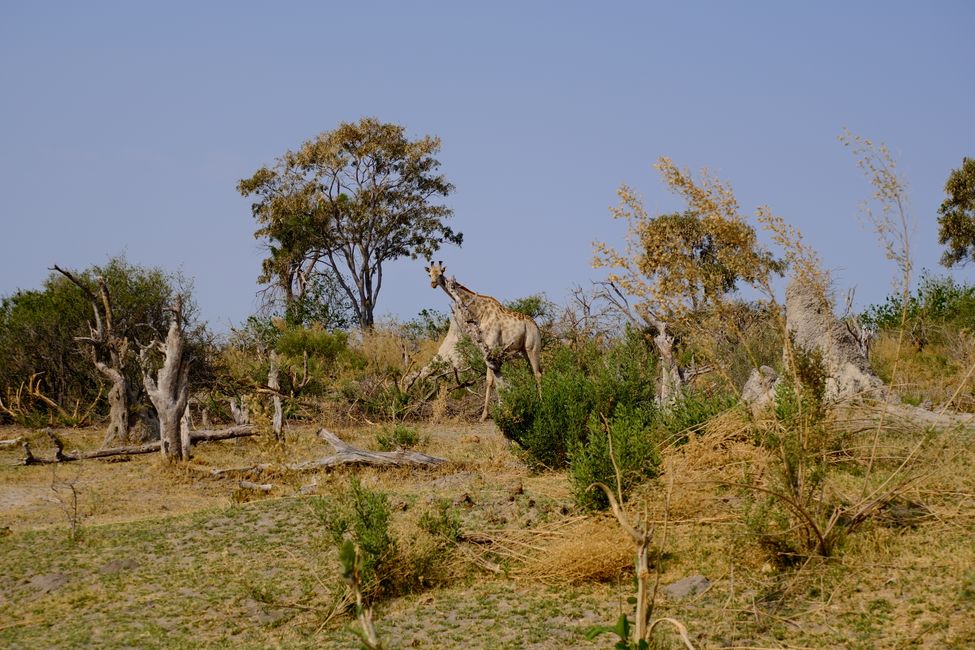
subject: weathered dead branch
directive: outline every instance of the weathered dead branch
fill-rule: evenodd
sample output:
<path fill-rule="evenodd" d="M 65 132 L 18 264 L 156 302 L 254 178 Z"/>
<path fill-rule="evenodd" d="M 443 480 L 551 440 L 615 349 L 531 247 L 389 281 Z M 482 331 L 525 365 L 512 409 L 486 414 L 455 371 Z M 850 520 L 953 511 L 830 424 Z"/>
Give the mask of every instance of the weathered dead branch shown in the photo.
<path fill-rule="evenodd" d="M 382 467 L 419 467 L 432 468 L 447 462 L 446 459 L 430 456 L 421 452 L 400 449 L 392 452 L 376 452 L 357 448 L 340 439 L 336 434 L 322 428 L 316 435 L 334 448 L 335 453 L 323 458 L 292 464 L 262 464 L 233 468 L 215 468 L 209 471 L 211 476 L 218 477 L 234 474 L 256 474 L 272 471 L 290 471 L 294 472 L 311 471 L 347 465 L 355 466 L 364 465 Z"/>
<path fill-rule="evenodd" d="M 428 467 L 434 467 L 446 463 L 446 459 L 431 456 L 420 452 L 402 449 L 391 452 L 375 452 L 357 448 L 343 441 L 337 435 L 323 428 L 317 432 L 318 437 L 328 443 L 335 449 L 336 453 L 327 457 L 299 465 L 310 468 L 321 468 L 345 465 L 365 465 L 395 467 L 409 466 Z"/>
<path fill-rule="evenodd" d="M 238 485 L 241 489 L 254 490 L 254 491 L 269 492 L 273 489 L 274 485 L 269 483 L 265 484 L 256 483 L 246 480 L 240 480 Z"/>
<path fill-rule="evenodd" d="M 79 451 L 65 452 L 63 443 L 58 435 L 52 429 L 45 429 L 44 433 L 48 436 L 55 448 L 55 454 L 53 458 L 38 457 L 33 455 L 29 442 L 23 441 L 25 456 L 18 465 L 50 464 L 118 456 L 146 454 L 160 451 L 161 445 L 160 440 L 139 445 L 106 448 L 85 452 Z M 200 430 L 191 432 L 191 439 L 192 443 L 207 442 L 258 435 L 250 426 L 238 426 L 222 430 Z"/>

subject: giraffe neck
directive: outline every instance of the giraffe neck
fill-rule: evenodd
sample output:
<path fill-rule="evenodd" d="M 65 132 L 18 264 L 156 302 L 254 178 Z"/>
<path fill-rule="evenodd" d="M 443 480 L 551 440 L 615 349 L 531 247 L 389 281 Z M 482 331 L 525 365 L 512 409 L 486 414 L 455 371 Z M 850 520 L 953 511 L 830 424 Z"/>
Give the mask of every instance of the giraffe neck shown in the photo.
<path fill-rule="evenodd" d="M 452 279 L 444 282 L 442 286 L 444 290 L 454 303 L 461 303 L 463 310 L 469 312 L 469 315 L 479 320 L 483 319 L 491 309 L 492 306 L 499 305 L 496 300 L 488 296 L 484 296 L 473 291 Z"/>

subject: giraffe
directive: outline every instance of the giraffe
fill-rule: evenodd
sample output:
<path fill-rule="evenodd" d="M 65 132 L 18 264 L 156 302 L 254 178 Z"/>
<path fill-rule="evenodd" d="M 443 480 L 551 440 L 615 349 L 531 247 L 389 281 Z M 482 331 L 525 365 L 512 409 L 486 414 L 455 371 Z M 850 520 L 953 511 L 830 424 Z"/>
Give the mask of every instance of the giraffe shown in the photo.
<path fill-rule="evenodd" d="M 485 421 L 488 415 L 491 391 L 500 372 L 502 357 L 510 353 L 521 353 L 529 362 L 540 394 L 541 392 L 541 369 L 540 365 L 541 335 L 538 326 L 531 317 L 503 307 L 497 299 L 474 292 L 457 282 L 455 278 L 444 276 L 446 268 L 441 261 L 425 268 L 430 278 L 432 288 L 442 288 L 451 300 L 455 314 L 484 356 L 487 367 L 485 402 L 480 420 Z"/>

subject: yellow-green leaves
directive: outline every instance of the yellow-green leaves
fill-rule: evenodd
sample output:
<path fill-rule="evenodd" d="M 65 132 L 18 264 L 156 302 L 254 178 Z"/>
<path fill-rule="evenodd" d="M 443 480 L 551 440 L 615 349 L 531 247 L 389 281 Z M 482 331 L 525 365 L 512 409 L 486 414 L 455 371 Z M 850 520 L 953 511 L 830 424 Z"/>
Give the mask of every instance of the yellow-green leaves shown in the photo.
<path fill-rule="evenodd" d="M 734 289 L 739 282 L 762 286 L 770 274 L 781 272 L 783 265 L 758 243 L 754 228 L 745 221 L 730 187 L 702 171 L 700 180 L 695 180 L 688 171 L 679 169 L 669 158 L 660 158 L 655 166 L 670 189 L 686 200 L 688 209 L 681 213 L 650 216 L 639 197 L 625 184 L 618 189 L 619 204 L 611 209 L 613 217 L 628 221 L 625 249 L 618 251 L 601 242 L 594 243 L 594 266 L 612 268 L 609 279 L 631 295 L 653 305 L 653 310 L 680 317 L 688 311 L 708 305 Z"/>

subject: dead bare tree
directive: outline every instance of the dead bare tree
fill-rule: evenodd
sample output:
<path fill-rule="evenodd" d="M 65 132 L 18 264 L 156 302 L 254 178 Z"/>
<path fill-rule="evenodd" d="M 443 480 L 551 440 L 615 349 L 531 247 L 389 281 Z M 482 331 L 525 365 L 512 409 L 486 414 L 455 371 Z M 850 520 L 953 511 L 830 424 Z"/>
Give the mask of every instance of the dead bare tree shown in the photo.
<path fill-rule="evenodd" d="M 678 365 L 674 348 L 674 338 L 667 330 L 668 324 L 647 308 L 637 309 L 632 308 L 627 298 L 615 282 L 596 282 L 602 289 L 595 294 L 610 304 L 616 309 L 638 330 L 652 333 L 651 339 L 660 359 L 660 375 L 656 401 L 661 405 L 669 405 L 680 400 L 684 393 L 685 383 L 695 376 L 710 371 L 710 366 L 697 366 L 683 369 Z"/>
<path fill-rule="evenodd" d="M 189 427 L 180 426 L 189 401 L 189 370 L 193 360 L 186 349 L 186 342 L 182 298 L 178 296 L 175 305 L 171 310 L 172 316 L 165 342 L 155 341 L 140 351 L 140 359 L 146 391 L 158 414 L 160 425 L 161 451 L 164 457 L 171 462 L 189 460 L 191 438 Z M 152 375 L 152 351 L 157 351 L 163 355 L 162 365 L 156 371 L 156 379 Z"/>
<path fill-rule="evenodd" d="M 88 297 L 93 311 L 94 325 L 89 324 L 90 336 L 76 339 L 88 344 L 91 357 L 96 369 L 111 383 L 107 398 L 109 403 L 109 422 L 103 446 L 145 442 L 155 436 L 156 432 L 150 418 L 144 418 L 146 426 L 135 429 L 133 419 L 139 416 L 131 408 L 135 392 L 124 372 L 130 345 L 128 338 L 117 335 L 114 326 L 114 316 L 111 297 L 106 280 L 100 276 L 96 279 L 98 295 L 88 285 L 72 273 L 55 264 L 51 269 L 61 274 L 74 284 Z"/>
<path fill-rule="evenodd" d="M 250 410 L 246 398 L 238 395 L 229 397 L 229 406 L 233 420 L 236 425 L 250 425 Z"/>
<path fill-rule="evenodd" d="M 280 392 L 280 364 L 278 352 L 272 348 L 269 353 L 269 364 L 268 387 L 272 391 L 272 403 L 273 407 L 272 428 L 275 439 L 279 442 L 283 440 L 283 410 Z"/>

